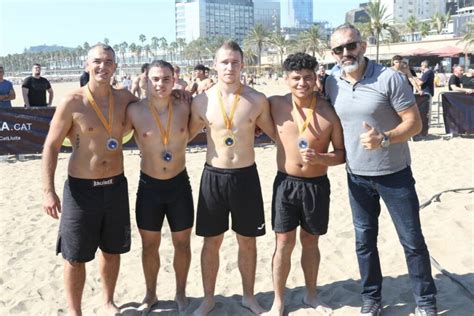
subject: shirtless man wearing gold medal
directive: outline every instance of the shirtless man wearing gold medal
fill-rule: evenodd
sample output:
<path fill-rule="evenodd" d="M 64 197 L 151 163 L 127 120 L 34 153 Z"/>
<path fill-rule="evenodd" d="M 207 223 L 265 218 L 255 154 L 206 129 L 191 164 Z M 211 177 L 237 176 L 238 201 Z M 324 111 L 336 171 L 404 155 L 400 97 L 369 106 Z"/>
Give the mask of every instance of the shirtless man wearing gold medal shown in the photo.
<path fill-rule="evenodd" d="M 129 91 L 113 89 L 110 85 L 110 79 L 116 70 L 115 53 L 109 45 L 97 44 L 89 50 L 87 64 L 90 80 L 87 85 L 68 94 L 56 109 L 44 146 L 42 167 L 44 199 L 43 208 L 46 213 L 56 219 L 61 215 L 57 251 L 62 253 L 64 260 L 64 276 L 69 315 L 81 315 L 81 300 L 86 277 L 85 263 L 94 259 L 97 248 L 101 249 L 99 268 L 103 290 L 103 304 L 107 313 L 113 315 L 119 311 L 113 301 L 114 291 L 119 271 L 121 253 L 129 252 L 130 246 L 130 225 L 127 181 L 123 173 L 122 137 L 125 127 L 126 105 L 137 100 Z M 66 136 L 72 142 L 72 151 L 68 167 L 68 178 L 64 186 L 62 211 L 60 201 L 55 190 L 54 177 L 59 151 Z"/>
<path fill-rule="evenodd" d="M 198 315 L 206 315 L 215 307 L 214 294 L 219 264 L 219 250 L 228 227 L 229 212 L 232 217 L 232 228 L 236 233 L 239 248 L 238 253 L 238 264 L 242 279 L 243 289 L 242 304 L 257 314 L 264 311 L 255 298 L 254 289 L 256 266 L 256 237 L 265 234 L 264 212 L 260 184 L 255 163 L 254 142 L 255 127 L 259 126 L 269 137 L 274 137 L 274 128 L 270 113 L 268 101 L 264 95 L 247 86 L 240 84 L 240 73 L 243 67 L 243 52 L 237 43 L 231 41 L 223 44 L 216 52 L 214 66 L 218 76 L 218 82 L 211 88 L 194 99 L 191 108 L 190 132 L 191 138 L 205 126 L 207 130 L 207 149 L 206 162 L 201 180 L 196 223 L 196 234 L 205 238 L 201 256 L 201 266 L 205 299 L 193 314 Z"/>
<path fill-rule="evenodd" d="M 133 128 L 135 139 L 141 153 L 141 171 L 136 203 L 136 220 L 142 240 L 142 261 L 146 286 L 146 292 L 142 307 L 150 310 L 158 300 L 156 293 L 157 277 L 160 266 L 159 248 L 161 239 L 161 230 L 164 218 L 167 217 L 175 250 L 174 257 L 174 266 L 176 277 L 176 301 L 180 312 L 186 308 L 188 302 L 185 291 L 191 257 L 190 244 L 190 235 L 194 220 L 194 212 L 192 194 L 189 179 L 185 167 L 185 153 L 188 140 L 188 123 L 190 112 L 190 105 L 181 99 L 177 99 L 172 96 L 173 86 L 175 82 L 173 66 L 166 61 L 158 60 L 149 65 L 148 78 L 147 98 L 130 105 L 127 110 L 127 129 Z"/>
<path fill-rule="evenodd" d="M 318 64 L 315 58 L 303 53 L 297 53 L 288 56 L 283 65 L 286 76 L 286 81 L 291 93 L 284 96 L 274 96 L 270 98 L 272 116 L 276 126 L 277 161 L 278 171 L 274 184 L 272 204 L 272 226 L 276 236 L 276 245 L 272 265 L 275 298 L 269 315 L 284 315 L 284 290 L 291 263 L 291 255 L 296 242 L 296 228 L 301 225 L 300 238 L 302 248 L 301 264 L 305 279 L 306 291 L 303 302 L 323 312 L 330 312 L 317 298 L 316 285 L 320 256 L 317 239 L 328 231 L 330 187 L 327 175 L 328 166 L 342 164 L 345 160 L 344 147 L 341 124 L 333 108 L 318 94 L 313 93 L 317 78 L 315 71 Z M 331 142 L 333 150 L 327 153 Z"/>

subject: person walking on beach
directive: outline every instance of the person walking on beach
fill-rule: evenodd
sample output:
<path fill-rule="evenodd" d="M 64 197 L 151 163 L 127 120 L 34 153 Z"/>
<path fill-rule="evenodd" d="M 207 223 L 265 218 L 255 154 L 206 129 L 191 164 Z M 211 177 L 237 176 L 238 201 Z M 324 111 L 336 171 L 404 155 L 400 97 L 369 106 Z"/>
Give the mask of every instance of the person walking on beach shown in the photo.
<path fill-rule="evenodd" d="M 214 65 L 219 81 L 204 93 L 200 94 L 194 99 L 191 107 L 190 132 L 191 138 L 205 126 L 207 130 L 207 144 L 206 162 L 201 179 L 196 221 L 196 235 L 205 237 L 201 255 L 201 264 L 204 294 L 204 299 L 194 315 L 207 315 L 215 306 L 214 294 L 219 265 L 219 252 L 225 232 L 229 229 L 229 212 L 232 218 L 232 230 L 236 232 L 238 247 L 238 266 L 242 277 L 243 291 L 242 304 L 258 315 L 264 311 L 254 296 L 257 251 L 256 246 L 256 237 L 265 234 L 265 225 L 263 203 L 257 169 L 255 163 L 254 140 L 255 127 L 259 126 L 268 136 L 274 138 L 274 128 L 267 99 L 264 95 L 247 86 L 243 86 L 240 81 L 240 74 L 243 67 L 243 53 L 237 42 L 227 41 L 215 53 Z"/>
<path fill-rule="evenodd" d="M 341 124 L 333 108 L 317 93 L 313 93 L 317 81 L 316 68 L 318 64 L 315 58 L 305 53 L 297 53 L 288 56 L 282 65 L 286 75 L 286 81 L 291 93 L 283 96 L 270 96 L 271 113 L 276 127 L 277 162 L 278 170 L 274 183 L 272 205 L 272 227 L 275 232 L 276 244 L 272 264 L 273 283 L 275 298 L 269 315 L 284 315 L 284 291 L 291 264 L 291 255 L 296 243 L 297 227 L 300 226 L 300 238 L 302 249 L 301 266 L 305 277 L 306 293 L 302 302 L 323 312 L 331 311 L 317 299 L 316 287 L 320 257 L 318 242 L 319 237 L 327 232 L 329 218 L 330 184 L 327 175 L 327 167 L 344 163 L 344 147 Z M 330 142 L 334 150 L 328 154 L 328 149 Z"/>
<path fill-rule="evenodd" d="M 22 84 L 22 93 L 24 101 L 25 107 L 37 107 L 52 106 L 54 94 L 53 90 L 49 81 L 45 78 L 41 76 L 41 65 L 36 63 L 32 68 L 32 75 L 25 78 Z M 49 97 L 46 103 L 46 92 L 48 92 Z"/>
<path fill-rule="evenodd" d="M 421 78 L 417 78 L 415 79 L 424 94 L 429 94 L 432 98 L 434 95 L 434 80 L 435 76 L 434 72 L 430 69 L 429 64 L 427 60 L 423 60 L 425 61 L 422 61 L 420 67 L 422 74 Z"/>
<path fill-rule="evenodd" d="M 174 85 L 173 89 L 177 89 L 185 91 L 187 86 L 187 82 L 181 78 L 180 77 L 180 68 L 177 64 L 173 66 L 174 70 Z"/>
<path fill-rule="evenodd" d="M 3 108 L 10 108 L 12 107 L 11 102 L 11 100 L 15 100 L 16 96 L 12 83 L 4 78 L 4 74 L 5 72 L 3 66 L 0 66 L 0 109 Z"/>
<path fill-rule="evenodd" d="M 42 163 L 43 187 L 43 210 L 53 218 L 58 219 L 61 212 L 57 253 L 61 252 L 64 259 L 64 279 L 69 315 L 81 315 L 81 304 L 86 275 L 86 263 L 94 259 L 97 248 L 101 249 L 99 257 L 99 267 L 103 292 L 103 307 L 108 314 L 114 315 L 119 312 L 113 298 L 120 265 L 120 254 L 128 252 L 130 248 L 130 225 L 127 181 L 123 172 L 122 137 L 125 127 L 126 104 L 138 100 L 127 90 L 115 90 L 110 85 L 110 80 L 116 69 L 115 52 L 109 45 L 97 44 L 88 51 L 87 66 L 90 76 L 89 84 L 67 94 L 55 111 L 44 146 Z M 54 178 L 58 157 L 58 153 L 65 137 L 71 139 L 72 149 L 68 167 L 68 177 L 64 186 L 62 208 L 54 184 Z"/>
<path fill-rule="evenodd" d="M 143 302 L 144 307 L 150 309 L 158 300 L 156 292 L 157 278 L 160 267 L 159 249 L 161 240 L 161 230 L 164 218 L 166 215 L 171 231 L 171 236 L 175 251 L 173 264 L 176 278 L 176 294 L 175 298 L 180 312 L 184 311 L 188 302 L 185 291 L 187 278 L 191 260 L 190 239 L 191 229 L 194 222 L 194 211 L 192 193 L 189 179 L 185 166 L 185 153 L 188 140 L 188 123 L 190 112 L 190 105 L 182 99 L 177 99 L 172 96 L 173 87 L 175 83 L 173 66 L 165 61 L 159 60 L 154 62 L 149 66 L 148 77 L 148 97 L 136 103 L 130 104 L 127 110 L 128 128 L 133 127 L 136 142 L 140 150 L 141 156 L 141 170 L 136 202 L 136 219 L 142 241 L 142 261 L 146 287 L 146 293 Z"/>
<path fill-rule="evenodd" d="M 349 194 L 356 240 L 356 251 L 361 276 L 362 294 L 363 301 L 360 315 L 377 315 L 381 312 L 382 274 L 377 247 L 378 219 L 381 210 L 380 197 L 385 202 L 404 250 L 416 304 L 415 315 L 436 315 L 436 288 L 432 278 L 429 254 L 422 233 L 419 214 L 419 202 L 415 188 L 415 183 L 410 166 L 410 154 L 407 140 L 421 130 L 422 124 L 411 88 L 399 72 L 375 63 L 364 56 L 367 45 L 356 28 L 348 23 L 335 28 L 330 40 L 332 54 L 337 62 L 326 84 L 327 95 L 342 123 L 346 153 L 346 164 Z"/>
<path fill-rule="evenodd" d="M 143 99 L 147 97 L 147 90 L 148 82 L 147 84 L 148 76 L 149 63 L 144 63 L 141 67 L 141 74 L 133 80 L 131 89 L 131 93 L 141 99 Z"/>

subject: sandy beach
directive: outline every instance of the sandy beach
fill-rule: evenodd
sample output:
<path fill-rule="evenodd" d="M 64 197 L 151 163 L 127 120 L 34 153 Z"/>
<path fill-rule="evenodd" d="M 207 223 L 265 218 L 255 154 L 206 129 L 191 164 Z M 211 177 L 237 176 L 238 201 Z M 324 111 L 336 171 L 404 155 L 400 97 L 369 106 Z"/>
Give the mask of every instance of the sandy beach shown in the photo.
<path fill-rule="evenodd" d="M 66 315 L 66 301 L 63 286 L 63 258 L 55 255 L 56 240 L 59 222 L 45 215 L 42 210 L 41 171 L 40 155 L 31 155 L 24 162 L 6 156 L 0 163 L 1 221 L 0 258 L 0 315 Z M 442 268 L 470 287 L 471 294 L 432 265 L 433 273 L 438 291 L 438 308 L 441 315 L 473 315 L 474 305 L 474 194 L 465 191 L 456 193 L 446 193 L 440 196 L 440 201 L 432 203 L 421 210 L 422 227 L 430 253 Z M 318 282 L 319 297 L 334 310 L 333 315 L 358 315 L 360 306 L 359 272 L 355 252 L 354 232 L 347 193 L 345 165 L 329 168 L 331 187 L 331 208 L 328 234 L 320 238 L 321 261 Z M 445 139 L 443 127 L 438 126 L 430 129 L 430 135 L 424 141 L 410 142 L 412 167 L 420 202 L 425 202 L 438 193 L 446 190 L 474 187 L 474 139 L 465 137 Z M 415 307 L 403 252 L 388 212 L 384 206 L 380 218 L 379 248 L 384 277 L 383 300 L 383 315 L 393 316 L 412 315 Z M 141 243 L 135 221 L 135 199 L 138 183 L 140 157 L 137 150 L 125 151 L 125 174 L 128 178 L 132 227 L 132 250 L 123 256 L 115 297 L 123 315 L 141 315 L 136 309 L 146 293 L 141 265 Z M 262 186 L 268 234 L 257 239 L 258 259 L 255 289 L 257 300 L 268 310 L 273 300 L 271 261 L 274 248 L 274 235 L 270 228 L 270 212 L 273 180 L 276 173 L 276 149 L 272 144 L 256 148 L 256 161 Z M 240 305 L 242 289 L 237 263 L 235 234 L 228 230 L 221 251 L 221 261 L 216 290 L 217 304 L 210 316 L 233 315 L 253 315 Z M 161 263 L 157 290 L 159 302 L 149 315 L 179 315 L 174 301 L 175 282 L 172 261 L 173 250 L 168 224 L 162 230 Z M 297 243 L 292 259 L 292 268 L 287 283 L 285 315 L 319 315 L 316 311 L 303 304 L 304 282 L 300 264 L 301 246 Z M 200 265 L 202 239 L 192 233 L 192 259 L 186 294 L 192 299 L 184 314 L 189 315 L 198 307 L 203 295 Z M 97 260 L 87 264 L 87 278 L 83 296 L 83 315 L 100 315 L 101 291 Z M 200 178 L 205 158 L 205 148 L 191 148 L 187 155 L 187 166 L 196 206 Z M 55 181 L 58 195 L 62 197 L 62 188 L 67 175 L 68 154 L 60 154 Z M 283 94 L 288 90 L 282 83 L 271 82 L 255 87 L 268 95 Z M 80 86 L 77 82 L 52 85 L 55 92 L 55 105 L 68 90 Z M 16 106 L 22 103 L 21 90 L 15 85 L 17 95 Z"/>

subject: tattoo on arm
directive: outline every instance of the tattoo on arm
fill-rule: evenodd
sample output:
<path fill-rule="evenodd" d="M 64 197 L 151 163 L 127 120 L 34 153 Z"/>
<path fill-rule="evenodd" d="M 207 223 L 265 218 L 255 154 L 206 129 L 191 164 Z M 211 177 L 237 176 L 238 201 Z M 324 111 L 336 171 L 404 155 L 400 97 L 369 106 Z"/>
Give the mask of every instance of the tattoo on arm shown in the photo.
<path fill-rule="evenodd" d="M 80 138 L 79 134 L 76 134 L 75 143 L 76 150 L 79 149 L 80 145 Z"/>

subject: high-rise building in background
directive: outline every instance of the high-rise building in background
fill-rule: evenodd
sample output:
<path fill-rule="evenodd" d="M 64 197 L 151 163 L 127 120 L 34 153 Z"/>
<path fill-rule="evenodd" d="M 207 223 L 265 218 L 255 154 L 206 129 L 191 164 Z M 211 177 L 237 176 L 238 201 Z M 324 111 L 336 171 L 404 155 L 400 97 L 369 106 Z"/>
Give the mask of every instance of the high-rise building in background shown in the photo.
<path fill-rule="evenodd" d="M 267 30 L 271 31 L 275 31 L 279 30 L 281 26 L 280 17 L 280 2 L 277 0 L 254 0 L 254 24 L 262 24 Z"/>
<path fill-rule="evenodd" d="M 282 27 L 289 28 L 296 28 L 301 29 L 310 27 L 313 23 L 313 0 L 281 0 L 281 9 L 282 23 Z M 285 17 L 285 19 L 282 18 Z"/>
<path fill-rule="evenodd" d="M 350 24 L 359 23 L 365 23 L 370 21 L 370 18 L 366 11 L 366 9 L 368 5 L 368 3 L 360 3 L 359 8 L 351 10 L 346 13 L 345 20 L 346 23 L 352 23 Z"/>
<path fill-rule="evenodd" d="M 428 19 L 432 17 L 436 12 L 440 12 L 441 14 L 445 14 L 446 10 L 446 4 L 447 0 L 381 0 L 379 2 L 387 8 L 386 15 L 389 16 L 389 21 L 392 23 L 403 23 L 407 21 L 410 16 L 415 16 L 419 20 Z"/>
<path fill-rule="evenodd" d="M 241 43 L 245 36 L 254 25 L 254 11 L 253 0 L 175 0 L 176 38 L 183 38 L 188 43 L 200 37 L 210 37 L 221 36 L 233 39 Z"/>

